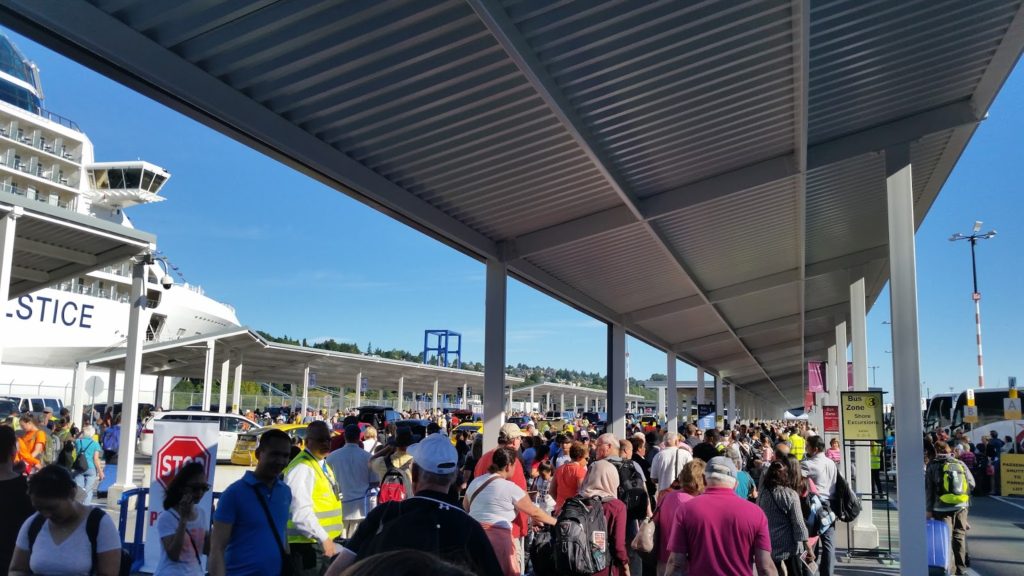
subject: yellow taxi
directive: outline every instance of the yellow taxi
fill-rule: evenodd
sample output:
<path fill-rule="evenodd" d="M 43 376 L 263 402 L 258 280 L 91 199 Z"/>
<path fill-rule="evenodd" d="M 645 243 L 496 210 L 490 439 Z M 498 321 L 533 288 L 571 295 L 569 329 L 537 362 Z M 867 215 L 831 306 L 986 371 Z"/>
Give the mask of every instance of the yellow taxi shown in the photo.
<path fill-rule="evenodd" d="M 256 464 L 255 451 L 258 444 L 259 436 L 263 433 L 270 430 L 282 430 L 291 438 L 300 440 L 299 448 L 304 447 L 304 440 L 308 424 L 275 424 L 266 426 L 244 434 L 239 434 L 237 441 L 230 460 L 232 464 L 244 466 L 252 466 Z"/>
<path fill-rule="evenodd" d="M 455 428 L 450 435 L 452 444 L 456 444 L 455 432 L 462 431 L 466 432 L 469 436 L 471 442 L 474 434 L 482 434 L 483 430 L 483 422 L 474 421 L 472 422 L 468 422 L 462 423 Z"/>

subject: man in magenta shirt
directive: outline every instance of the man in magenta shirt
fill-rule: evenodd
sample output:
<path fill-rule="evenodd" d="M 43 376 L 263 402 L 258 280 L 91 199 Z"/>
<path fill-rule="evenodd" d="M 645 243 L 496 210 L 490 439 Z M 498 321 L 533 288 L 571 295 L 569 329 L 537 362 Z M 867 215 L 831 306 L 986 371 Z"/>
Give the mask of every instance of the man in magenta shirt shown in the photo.
<path fill-rule="evenodd" d="M 668 573 L 696 574 L 713 576 L 753 576 L 752 566 L 756 563 L 759 576 L 778 576 L 771 557 L 771 545 L 767 519 L 760 507 L 737 496 L 734 490 L 736 482 L 737 470 L 731 459 L 724 457 L 713 457 L 705 468 L 706 492 L 679 507 L 673 524 L 669 545 Z"/>

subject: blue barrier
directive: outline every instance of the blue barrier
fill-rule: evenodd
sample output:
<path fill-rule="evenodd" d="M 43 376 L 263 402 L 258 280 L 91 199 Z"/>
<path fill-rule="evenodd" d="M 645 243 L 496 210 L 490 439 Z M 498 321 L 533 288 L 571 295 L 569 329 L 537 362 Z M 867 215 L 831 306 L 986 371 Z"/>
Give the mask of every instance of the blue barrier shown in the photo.
<path fill-rule="evenodd" d="M 144 565 L 145 557 L 145 551 L 144 530 L 147 522 L 149 488 L 135 488 L 122 493 L 118 501 L 119 513 L 118 530 L 124 549 L 128 551 L 132 559 L 132 572 L 136 572 Z M 127 525 L 130 508 L 129 504 L 132 498 L 136 498 L 135 507 L 135 526 L 132 542 L 127 541 Z M 213 492 L 212 497 L 214 510 L 221 494 L 220 492 Z M 211 526 L 207 529 L 208 534 L 212 526 L 212 513 L 211 515 Z"/>

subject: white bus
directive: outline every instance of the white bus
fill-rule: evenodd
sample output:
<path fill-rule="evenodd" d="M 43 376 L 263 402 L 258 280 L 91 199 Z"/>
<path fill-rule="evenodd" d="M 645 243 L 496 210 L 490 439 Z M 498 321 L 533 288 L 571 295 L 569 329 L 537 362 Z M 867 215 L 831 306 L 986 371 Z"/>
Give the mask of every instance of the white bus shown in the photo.
<path fill-rule="evenodd" d="M 957 398 L 952 417 L 952 429 L 961 428 L 968 433 L 970 440 L 976 444 L 984 436 L 989 436 L 992 430 L 996 431 L 1000 439 L 1010 436 L 1015 439 L 1018 450 L 1024 440 L 1024 420 L 1009 421 L 1004 418 L 1004 409 L 1003 400 L 1008 398 L 1008 388 L 995 389 L 975 390 L 974 394 L 978 415 L 978 422 L 973 424 L 964 422 L 964 415 L 967 402 L 967 396 L 966 392 L 961 393 Z"/>
<path fill-rule="evenodd" d="M 947 428 L 951 426 L 953 414 L 958 394 L 946 393 L 944 394 L 937 394 L 929 400 L 924 417 L 924 425 L 926 431 L 931 431 L 937 428 Z"/>

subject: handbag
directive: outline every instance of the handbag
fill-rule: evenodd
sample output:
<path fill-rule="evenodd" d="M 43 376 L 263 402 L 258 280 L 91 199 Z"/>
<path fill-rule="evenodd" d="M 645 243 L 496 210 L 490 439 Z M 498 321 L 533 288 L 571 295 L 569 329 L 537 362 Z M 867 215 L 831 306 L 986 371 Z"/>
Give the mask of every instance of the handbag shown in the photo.
<path fill-rule="evenodd" d="M 288 550 L 282 541 L 281 536 L 276 527 L 268 506 L 262 494 L 256 485 L 252 485 L 253 490 L 256 492 L 257 498 L 264 512 L 270 528 L 278 545 L 281 556 L 281 565 L 280 572 L 281 576 L 294 576 L 293 568 Z"/>
<path fill-rule="evenodd" d="M 637 533 L 631 543 L 631 548 L 636 551 L 643 553 L 650 553 L 654 550 L 657 539 L 657 525 L 656 521 L 658 512 L 661 506 L 658 506 L 651 517 L 643 519 L 640 523 Z"/>

